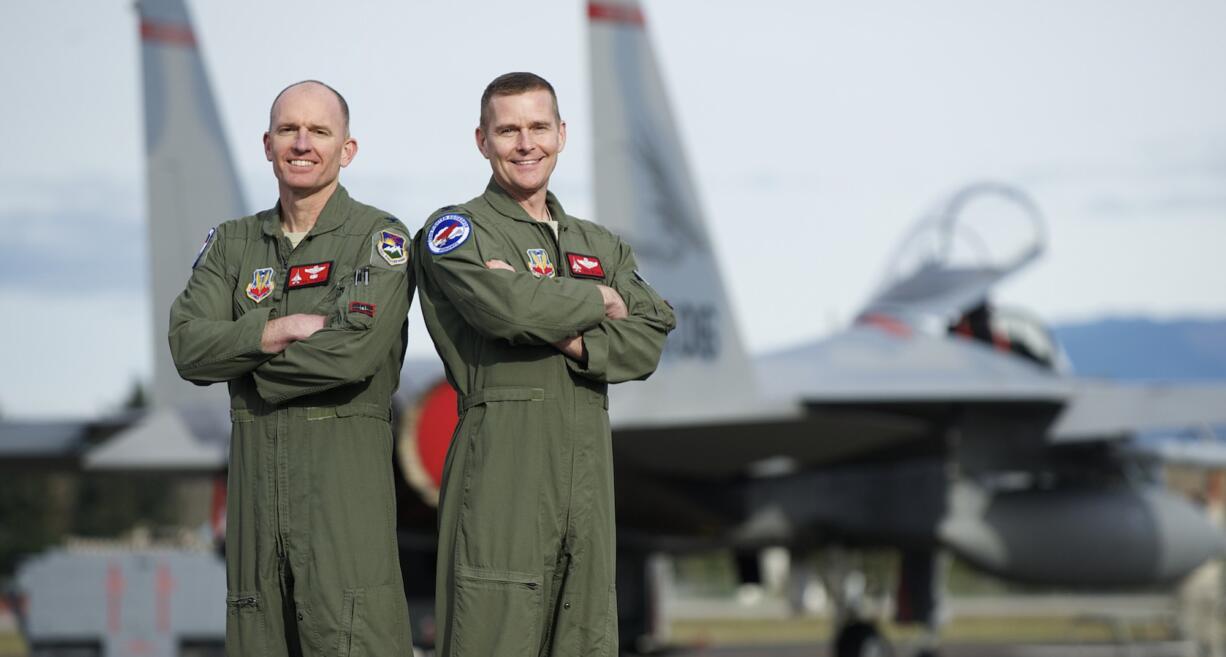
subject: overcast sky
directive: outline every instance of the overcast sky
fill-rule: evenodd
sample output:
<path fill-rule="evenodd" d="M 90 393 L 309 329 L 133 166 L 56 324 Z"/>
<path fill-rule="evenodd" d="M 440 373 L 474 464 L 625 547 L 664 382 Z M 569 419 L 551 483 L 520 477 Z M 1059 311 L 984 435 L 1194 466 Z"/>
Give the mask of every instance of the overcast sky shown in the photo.
<path fill-rule="evenodd" d="M 649 29 L 749 349 L 759 352 L 823 336 L 848 322 L 878 282 L 897 241 L 917 216 L 964 183 L 987 178 L 1013 182 L 1029 191 L 1047 216 L 1047 256 L 1003 287 L 999 299 L 1056 322 L 1110 315 L 1187 316 L 1226 315 L 1226 43 L 1226 2 L 1023 1 L 889 2 L 650 0 L 645 3 Z M 114 407 L 134 380 L 148 376 L 152 331 L 147 322 L 139 55 L 136 18 L 130 0 L 9 0 L 0 7 L 0 120 L 6 156 L 0 160 L 0 301 L 8 320 L 0 331 L 0 364 L 8 375 L 0 378 L 0 414 L 7 416 L 93 415 Z M 493 76 L 509 70 L 534 70 L 554 82 L 571 133 L 553 185 L 572 215 L 591 216 L 586 22 L 583 2 L 293 2 L 212 0 L 191 3 L 198 37 L 252 210 L 272 204 L 276 192 L 259 144 L 271 97 L 288 82 L 312 76 L 330 82 L 348 96 L 361 151 L 342 179 L 358 199 L 389 209 L 415 228 L 433 208 L 468 199 L 482 189 L 489 171 L 471 143 L 480 91 Z M 414 328 L 410 354 L 431 353 L 424 331 Z"/>

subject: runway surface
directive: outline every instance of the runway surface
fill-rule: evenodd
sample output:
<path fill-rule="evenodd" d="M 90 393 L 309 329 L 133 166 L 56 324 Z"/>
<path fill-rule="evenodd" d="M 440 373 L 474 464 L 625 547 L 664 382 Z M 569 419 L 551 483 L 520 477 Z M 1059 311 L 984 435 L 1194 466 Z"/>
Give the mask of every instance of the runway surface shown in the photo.
<path fill-rule="evenodd" d="M 1108 644 L 1041 644 L 1019 645 L 983 644 L 955 644 L 942 647 L 939 654 L 943 657 L 1189 657 L 1196 654 L 1189 644 L 1184 642 L 1162 642 L 1124 645 Z M 671 657 L 830 657 L 829 645 L 824 644 L 799 644 L 787 646 L 713 647 L 686 649 L 665 653 Z M 907 657 L 914 654 L 914 649 L 896 646 L 892 657 Z"/>

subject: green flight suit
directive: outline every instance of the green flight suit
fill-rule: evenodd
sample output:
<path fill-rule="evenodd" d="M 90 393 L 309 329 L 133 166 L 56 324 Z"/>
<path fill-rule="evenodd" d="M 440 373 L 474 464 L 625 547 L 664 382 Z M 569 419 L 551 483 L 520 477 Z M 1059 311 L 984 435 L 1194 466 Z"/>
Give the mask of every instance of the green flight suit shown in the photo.
<path fill-rule="evenodd" d="M 484 194 L 463 205 L 439 210 L 415 239 L 413 257 L 422 314 L 460 402 L 460 420 L 447 456 L 441 492 L 439 562 L 436 596 L 437 654 L 441 657 L 488 657 L 616 655 L 618 651 L 614 569 L 615 549 L 611 440 L 607 409 L 607 384 L 648 377 L 656 368 L 667 334 L 676 324 L 670 307 L 637 275 L 631 248 L 604 227 L 568 216 L 551 193 L 546 204 L 559 225 L 557 238 L 547 224 L 535 221 L 492 180 Z M 597 282 L 616 288 L 627 304 L 630 318 L 606 320 Z M 583 364 L 565 356 L 551 344 L 582 333 L 588 356 Z M 489 259 L 502 259 L 517 271 L 486 269 Z M 582 258 L 578 271 L 569 265 L 571 258 Z"/>
<path fill-rule="evenodd" d="M 406 346 L 407 320 L 413 287 L 408 266 L 409 234 L 400 222 L 381 211 L 354 201 L 338 186 L 308 235 L 294 249 L 281 230 L 279 207 L 220 225 L 200 255 L 185 290 L 171 308 L 169 340 L 179 375 L 200 385 L 226 381 L 230 391 L 232 426 L 227 508 L 227 654 L 231 657 L 261 657 L 283 655 L 411 655 L 409 620 L 398 559 L 389 400 L 397 386 Z M 260 339 L 267 320 L 300 312 L 327 315 L 326 327 L 273 356 L 260 350 Z"/>

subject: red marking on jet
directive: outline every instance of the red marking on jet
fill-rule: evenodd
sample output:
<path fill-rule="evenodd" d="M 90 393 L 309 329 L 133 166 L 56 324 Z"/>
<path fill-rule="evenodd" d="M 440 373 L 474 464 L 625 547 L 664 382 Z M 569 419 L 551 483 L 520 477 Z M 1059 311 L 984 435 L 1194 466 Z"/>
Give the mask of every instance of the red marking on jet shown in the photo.
<path fill-rule="evenodd" d="M 595 2 L 588 2 L 588 18 L 593 21 L 604 21 L 642 27 L 645 23 L 644 15 L 638 7 L 631 7 Z"/>
<path fill-rule="evenodd" d="M 875 327 L 895 337 L 908 338 L 912 335 L 912 330 L 910 326 L 898 319 L 890 316 L 878 313 L 871 313 L 861 316 L 856 323 Z"/>
<path fill-rule="evenodd" d="M 196 42 L 193 31 L 189 26 L 165 23 L 159 23 L 146 20 L 141 22 L 140 31 L 142 40 L 156 42 L 168 45 L 174 45 L 195 48 Z"/>
<path fill-rule="evenodd" d="M 122 629 L 121 616 L 121 610 L 122 598 L 125 586 L 124 579 L 120 565 L 116 562 L 111 562 L 108 566 L 106 580 L 106 592 L 107 622 L 108 632 L 117 633 Z"/>
<path fill-rule="evenodd" d="M 171 612 L 171 595 L 175 589 L 175 581 L 168 565 L 164 563 L 159 563 L 156 576 L 156 622 L 157 630 L 162 633 L 169 633 L 171 626 L 170 616 Z"/>

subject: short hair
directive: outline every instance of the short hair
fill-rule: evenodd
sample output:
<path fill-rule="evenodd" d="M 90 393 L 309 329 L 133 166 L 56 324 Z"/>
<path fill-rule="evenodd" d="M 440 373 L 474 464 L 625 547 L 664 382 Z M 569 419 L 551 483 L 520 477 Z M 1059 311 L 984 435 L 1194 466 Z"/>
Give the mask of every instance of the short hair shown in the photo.
<path fill-rule="evenodd" d="M 519 95 L 530 91 L 545 90 L 550 94 L 556 119 L 560 124 L 561 120 L 556 93 L 551 83 L 538 75 L 528 72 L 512 72 L 498 76 L 486 86 L 481 98 L 480 119 L 479 125 L 483 128 L 488 127 L 490 116 L 489 104 L 491 99 L 496 96 Z"/>
<path fill-rule="evenodd" d="M 295 87 L 306 84 L 315 84 L 323 87 L 332 93 L 338 101 L 341 108 L 343 118 L 346 131 L 348 131 L 350 119 L 350 113 L 348 104 L 343 95 L 331 86 L 321 81 L 313 79 L 306 79 L 291 84 L 282 89 L 275 97 L 270 107 L 269 116 L 269 123 L 271 128 L 273 118 L 273 114 L 276 104 L 279 100 L 286 92 Z"/>

